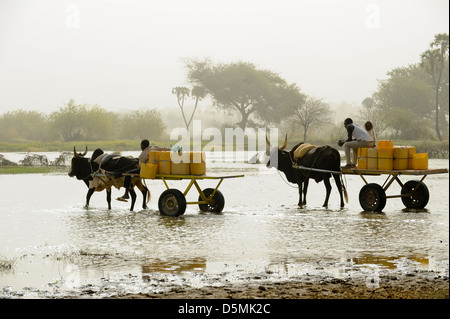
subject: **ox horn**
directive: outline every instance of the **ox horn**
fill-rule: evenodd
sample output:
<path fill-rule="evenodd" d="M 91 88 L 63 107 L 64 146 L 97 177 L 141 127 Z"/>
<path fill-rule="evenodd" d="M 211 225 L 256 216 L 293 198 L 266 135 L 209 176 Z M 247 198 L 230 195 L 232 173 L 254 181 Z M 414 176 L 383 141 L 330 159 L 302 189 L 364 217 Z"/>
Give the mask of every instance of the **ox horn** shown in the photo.
<path fill-rule="evenodd" d="M 279 146 L 279 150 L 284 150 L 286 148 L 287 144 L 287 132 L 286 134 L 284 143 L 280 148 Z"/>
<path fill-rule="evenodd" d="M 266 140 L 266 143 L 269 148 L 270 148 L 270 143 L 267 137 L 267 133 L 265 136 Z"/>
<path fill-rule="evenodd" d="M 85 156 L 87 154 L 88 150 L 87 146 L 86 145 L 85 151 L 82 155 L 81 153 L 81 156 Z M 76 147 L 74 147 L 74 157 L 78 157 L 78 155 L 76 151 Z"/>

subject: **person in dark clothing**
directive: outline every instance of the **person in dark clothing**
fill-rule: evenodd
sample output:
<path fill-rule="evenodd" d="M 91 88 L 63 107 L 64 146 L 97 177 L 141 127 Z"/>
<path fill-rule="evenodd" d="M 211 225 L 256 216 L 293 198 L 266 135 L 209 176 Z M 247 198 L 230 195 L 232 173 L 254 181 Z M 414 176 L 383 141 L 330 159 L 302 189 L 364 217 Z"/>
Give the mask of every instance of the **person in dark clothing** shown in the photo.
<path fill-rule="evenodd" d="M 139 157 L 139 159 L 138 168 L 133 169 L 126 172 L 124 173 L 133 174 L 140 174 L 140 168 L 142 163 L 148 163 L 149 153 L 152 148 L 148 140 L 146 139 L 145 139 L 141 141 L 141 149 L 142 151 Z M 127 201 L 128 198 L 129 200 L 129 190 L 131 183 L 131 176 L 125 176 L 124 179 L 124 184 L 125 192 L 122 196 L 117 198 L 117 200 L 122 201 Z"/>

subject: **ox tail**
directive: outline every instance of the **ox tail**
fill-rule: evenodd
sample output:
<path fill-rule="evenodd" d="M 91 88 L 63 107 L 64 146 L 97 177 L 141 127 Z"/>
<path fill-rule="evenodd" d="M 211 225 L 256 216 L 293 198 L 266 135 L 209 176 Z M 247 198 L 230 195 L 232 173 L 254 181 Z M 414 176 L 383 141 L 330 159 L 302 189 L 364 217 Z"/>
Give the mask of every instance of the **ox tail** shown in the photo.
<path fill-rule="evenodd" d="M 345 201 L 346 201 L 347 204 L 348 202 L 348 194 L 344 183 L 343 178 L 342 179 L 343 174 L 340 174 L 340 176 L 342 188 L 343 193 Z"/>
<path fill-rule="evenodd" d="M 348 202 L 348 194 L 344 183 L 342 171 L 339 164 L 338 168 L 340 172 L 340 178 L 342 189 L 343 195 L 346 202 L 347 204 Z M 333 148 L 334 151 L 337 159 L 339 159 L 338 160 L 340 164 L 340 156 L 339 152 L 335 149 Z"/>
<path fill-rule="evenodd" d="M 147 198 L 146 203 L 147 205 L 150 201 L 151 196 L 150 189 L 147 187 L 145 179 L 143 179 L 144 184 L 143 182 L 145 188 L 147 189 Z"/>

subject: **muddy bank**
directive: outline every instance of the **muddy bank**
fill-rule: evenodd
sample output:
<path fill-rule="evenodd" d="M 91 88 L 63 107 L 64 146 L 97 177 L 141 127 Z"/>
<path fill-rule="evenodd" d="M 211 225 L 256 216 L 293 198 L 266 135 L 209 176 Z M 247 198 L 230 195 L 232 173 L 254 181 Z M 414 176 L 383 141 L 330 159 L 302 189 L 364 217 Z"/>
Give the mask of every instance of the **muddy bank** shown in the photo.
<path fill-rule="evenodd" d="M 449 282 L 448 277 L 435 276 L 431 274 L 410 273 L 405 275 L 395 275 L 381 276 L 376 282 L 359 279 L 349 279 L 325 278 L 319 281 L 309 281 L 305 280 L 277 282 L 251 282 L 246 284 L 228 285 L 221 287 L 207 287 L 197 288 L 175 287 L 165 292 L 138 294 L 130 294 L 113 296 L 110 298 L 127 299 L 449 299 Z"/>

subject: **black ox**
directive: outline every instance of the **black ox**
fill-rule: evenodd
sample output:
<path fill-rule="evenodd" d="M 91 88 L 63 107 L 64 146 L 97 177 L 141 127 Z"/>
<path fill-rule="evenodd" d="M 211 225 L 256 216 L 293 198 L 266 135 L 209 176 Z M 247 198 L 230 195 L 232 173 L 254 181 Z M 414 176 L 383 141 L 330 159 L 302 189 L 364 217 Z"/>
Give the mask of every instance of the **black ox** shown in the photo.
<path fill-rule="evenodd" d="M 296 164 L 305 167 L 336 172 L 340 172 L 340 155 L 337 150 L 327 145 L 313 149 L 307 153 L 301 158 L 294 160 L 294 152 L 303 142 L 296 145 L 289 152 L 284 150 L 287 145 L 287 134 L 283 146 L 270 148 L 270 142 L 265 138 L 270 150 L 270 158 L 267 163 L 267 167 L 274 167 L 283 172 L 290 183 L 298 184 L 299 196 L 298 206 L 306 205 L 306 197 L 309 179 L 313 179 L 317 182 L 324 181 L 326 192 L 326 196 L 323 207 L 327 207 L 329 198 L 331 191 L 330 177 L 333 176 L 339 192 L 340 198 L 340 208 L 344 207 L 343 192 L 343 184 L 339 173 L 322 172 L 318 171 L 294 168 L 293 165 Z M 303 189 L 303 200 L 302 197 L 302 187 Z"/>
<path fill-rule="evenodd" d="M 106 190 L 107 194 L 108 209 L 111 209 L 111 189 L 113 186 L 119 189 L 124 186 L 124 178 L 120 173 L 130 169 L 130 167 L 137 167 L 138 159 L 121 156 L 114 158 L 110 156 L 106 156 L 102 162 L 102 170 L 109 172 L 106 176 L 96 176 L 93 174 L 99 170 L 99 165 L 90 159 L 85 157 L 88 151 L 87 146 L 84 153 L 77 153 L 74 146 L 74 156 L 71 162 L 71 168 L 68 174 L 71 178 L 75 176 L 78 180 L 83 180 L 88 187 L 88 191 L 86 197 L 86 201 L 85 208 L 88 208 L 91 197 L 96 190 L 98 192 Z M 134 190 L 134 185 L 143 193 L 143 203 L 142 208 L 145 209 L 147 208 L 146 202 L 147 194 L 150 198 L 150 193 L 147 188 L 143 185 L 141 179 L 133 176 L 129 192 L 131 196 L 131 205 L 130 210 L 133 211 L 137 195 Z"/>

